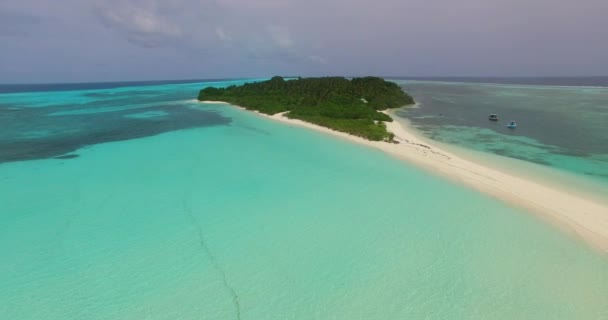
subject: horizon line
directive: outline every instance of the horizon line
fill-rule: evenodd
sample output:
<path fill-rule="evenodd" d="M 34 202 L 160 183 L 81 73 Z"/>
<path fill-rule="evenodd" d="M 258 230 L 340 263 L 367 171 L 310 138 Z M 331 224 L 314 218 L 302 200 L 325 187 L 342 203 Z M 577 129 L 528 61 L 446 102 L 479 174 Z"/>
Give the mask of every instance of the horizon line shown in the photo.
<path fill-rule="evenodd" d="M 337 77 L 354 78 L 372 76 L 389 79 L 448 79 L 452 78 L 457 79 L 556 79 L 563 78 L 561 79 L 590 78 L 608 78 L 608 75 L 573 75 L 551 76 L 520 75 L 516 76 L 499 76 L 495 75 L 477 76 L 460 76 L 456 75 L 436 76 L 409 76 L 387 75 L 383 76 L 377 75 L 354 76 L 334 75 L 310 76 L 287 75 L 283 75 L 284 78 L 299 78 L 297 77 L 308 78 Z M 185 82 L 208 81 L 242 80 L 253 79 L 268 79 L 273 76 L 261 77 L 233 77 L 211 78 L 191 78 L 175 79 L 121 80 L 91 80 L 77 81 L 55 82 L 28 82 L 8 83 L 0 82 L 0 86 L 27 85 L 58 85 L 81 84 L 126 83 L 159 82 Z"/>

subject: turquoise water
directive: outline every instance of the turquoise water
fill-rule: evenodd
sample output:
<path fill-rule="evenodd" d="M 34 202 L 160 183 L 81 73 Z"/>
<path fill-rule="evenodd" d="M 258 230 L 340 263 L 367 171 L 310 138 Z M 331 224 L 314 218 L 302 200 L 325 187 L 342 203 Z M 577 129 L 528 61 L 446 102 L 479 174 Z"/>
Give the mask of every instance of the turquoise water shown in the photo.
<path fill-rule="evenodd" d="M 608 135 L 606 131 L 608 124 L 608 87 L 569 87 L 513 84 L 489 84 L 454 82 L 410 81 L 398 81 L 420 103 L 420 107 L 402 111 L 400 115 L 410 120 L 414 126 L 429 138 L 441 142 L 483 152 L 537 164 L 577 176 L 583 181 L 587 181 L 603 189 L 604 195 L 608 192 Z M 490 113 L 497 113 L 500 120 L 494 123 L 486 119 Z M 505 126 L 511 119 L 518 122 L 517 129 L 510 129 Z"/>
<path fill-rule="evenodd" d="M 199 104 L 188 99 L 201 84 L 157 86 L 156 103 L 152 97 L 143 101 L 106 89 L 102 98 L 87 97 L 83 92 L 45 93 L 50 103 L 36 97 L 39 93 L 21 94 L 21 115 L 11 114 L 10 131 L 3 125 L 0 173 L 0 313 L 6 319 L 606 319 L 608 315 L 608 258 L 552 228 L 539 219 L 470 190 L 432 176 L 374 150 L 303 129 L 283 125 L 228 106 Z M 19 136 L 15 128 L 41 134 Z M 15 95 L 2 96 L 5 107 Z M 131 87 L 122 91 L 139 91 L 146 87 Z M 91 138 L 86 132 L 94 132 L 102 137 Z M 42 152 L 36 146 L 51 144 Z M 68 112 L 89 109 L 90 113 Z"/>

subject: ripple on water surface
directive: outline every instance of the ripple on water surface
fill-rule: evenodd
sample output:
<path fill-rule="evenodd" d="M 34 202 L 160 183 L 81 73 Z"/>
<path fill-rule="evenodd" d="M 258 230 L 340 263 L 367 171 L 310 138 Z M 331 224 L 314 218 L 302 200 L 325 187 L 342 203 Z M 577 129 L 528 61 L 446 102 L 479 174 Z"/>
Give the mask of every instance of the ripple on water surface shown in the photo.
<path fill-rule="evenodd" d="M 0 253 L 0 314 L 9 319 L 354 319 L 598 319 L 608 315 L 608 260 L 529 215 L 472 191 L 428 175 L 376 151 L 313 132 L 268 121 L 227 106 L 206 105 L 198 109 L 178 102 L 164 110 L 169 116 L 133 119 L 122 116 L 143 111 L 120 113 L 104 122 L 107 112 L 82 119 L 92 131 L 116 121 L 152 121 L 167 117 L 179 122 L 193 117 L 193 111 L 222 120 L 231 125 L 200 125 L 129 139 L 93 145 L 61 156 L 80 155 L 71 159 L 44 159 L 0 163 Z M 123 123 L 112 127 L 121 134 L 134 128 Z M 171 112 L 187 109 L 182 118 Z"/>

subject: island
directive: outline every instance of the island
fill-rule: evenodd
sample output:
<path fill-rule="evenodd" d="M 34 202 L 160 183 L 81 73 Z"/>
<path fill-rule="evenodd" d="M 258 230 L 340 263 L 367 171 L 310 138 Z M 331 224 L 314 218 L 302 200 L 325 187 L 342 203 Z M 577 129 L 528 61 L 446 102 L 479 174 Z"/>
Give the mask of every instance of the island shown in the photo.
<path fill-rule="evenodd" d="M 374 141 L 393 141 L 394 134 L 386 129 L 385 122 L 392 122 L 390 116 L 379 111 L 415 104 L 413 98 L 406 93 L 396 84 L 377 77 L 365 77 L 349 79 L 342 77 L 332 77 L 287 79 L 277 76 L 267 81 L 248 83 L 238 86 L 231 86 L 224 88 L 215 88 L 211 87 L 200 90 L 198 101 L 221 101 L 270 115 L 282 113 L 288 118 L 297 119 Z"/>

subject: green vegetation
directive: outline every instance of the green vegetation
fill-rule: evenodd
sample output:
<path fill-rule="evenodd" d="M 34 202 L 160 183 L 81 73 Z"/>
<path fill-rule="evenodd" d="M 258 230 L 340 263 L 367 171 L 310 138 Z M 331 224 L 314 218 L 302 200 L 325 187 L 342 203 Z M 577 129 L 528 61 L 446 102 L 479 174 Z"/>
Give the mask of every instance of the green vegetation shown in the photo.
<path fill-rule="evenodd" d="M 199 101 L 212 100 L 226 102 L 270 115 L 290 111 L 285 115 L 290 118 L 298 119 L 375 141 L 392 141 L 394 135 L 387 131 L 383 121 L 393 121 L 389 116 L 377 111 L 405 106 L 414 103 L 413 99 L 401 90 L 397 84 L 375 77 L 355 78 L 351 80 L 340 77 L 312 78 L 299 78 L 295 80 L 285 80 L 281 77 L 273 77 L 271 80 L 223 88 L 206 88 L 200 91 L 198 98 Z"/>

